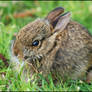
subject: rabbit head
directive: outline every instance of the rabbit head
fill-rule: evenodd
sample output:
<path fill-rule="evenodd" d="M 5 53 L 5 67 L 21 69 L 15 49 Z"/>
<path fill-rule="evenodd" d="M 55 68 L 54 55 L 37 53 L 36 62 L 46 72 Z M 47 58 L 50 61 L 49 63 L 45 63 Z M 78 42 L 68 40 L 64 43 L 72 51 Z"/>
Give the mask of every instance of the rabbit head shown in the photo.
<path fill-rule="evenodd" d="M 44 57 L 45 58 L 55 45 L 56 44 L 56 40 L 55 40 L 57 35 L 65 29 L 70 20 L 70 14 L 71 16 L 70 12 L 69 12 L 62 14 L 64 11 L 65 10 L 61 7 L 59 7 L 53 10 L 49 13 L 48 13 L 47 17 L 46 17 L 43 19 L 37 19 L 34 21 L 28 24 L 20 30 L 16 37 L 16 39 L 13 45 L 13 48 L 12 48 L 14 56 L 15 56 L 24 60 L 24 61 L 27 60 L 31 62 L 33 64 L 35 64 L 35 62 L 37 59 L 40 63 Z"/>

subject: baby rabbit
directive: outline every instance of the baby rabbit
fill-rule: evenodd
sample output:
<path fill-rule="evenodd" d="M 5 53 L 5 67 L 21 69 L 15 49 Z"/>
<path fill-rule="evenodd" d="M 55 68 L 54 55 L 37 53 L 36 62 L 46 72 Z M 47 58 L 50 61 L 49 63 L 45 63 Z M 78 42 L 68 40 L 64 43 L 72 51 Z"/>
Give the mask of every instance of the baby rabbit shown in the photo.
<path fill-rule="evenodd" d="M 84 79 L 85 76 L 87 76 L 87 82 L 88 82 L 92 81 L 92 73 L 91 69 L 92 65 L 92 37 L 88 32 L 88 30 L 78 23 L 74 21 L 71 20 L 71 13 L 69 12 L 62 14 L 64 12 L 64 8 L 60 7 L 57 7 L 49 13 L 48 14 L 44 19 L 41 19 L 39 18 L 23 27 L 18 33 L 14 42 L 12 46 L 12 54 L 13 54 L 12 58 L 14 58 L 12 61 L 19 71 L 19 69 L 25 62 L 26 64 L 27 62 L 28 66 L 25 71 L 27 71 L 26 70 L 30 68 L 29 73 L 32 76 L 34 72 L 41 73 L 42 73 L 42 75 L 46 77 L 49 73 L 51 73 L 54 80 L 58 80 L 58 76 L 60 76 L 64 81 L 68 79 Z M 15 56 L 17 59 L 17 61 L 15 61 Z M 24 75 L 26 75 L 26 74 L 24 71 Z M 23 66 L 26 67 L 26 65 Z"/>

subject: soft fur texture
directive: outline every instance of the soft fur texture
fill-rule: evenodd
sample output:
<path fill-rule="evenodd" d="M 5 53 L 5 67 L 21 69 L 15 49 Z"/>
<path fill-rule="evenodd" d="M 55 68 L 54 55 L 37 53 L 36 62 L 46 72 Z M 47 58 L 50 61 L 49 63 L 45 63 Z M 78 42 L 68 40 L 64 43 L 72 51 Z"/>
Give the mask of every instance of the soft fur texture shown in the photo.
<path fill-rule="evenodd" d="M 37 19 L 34 21 L 28 24 L 20 30 L 16 37 L 16 39 L 12 47 L 13 57 L 11 58 L 16 57 L 19 59 L 20 68 L 22 64 L 24 64 L 24 68 L 26 66 L 24 63 L 27 63 L 28 65 L 29 66 L 25 69 L 27 70 L 30 68 L 29 74 L 32 76 L 32 74 L 36 72 L 38 73 L 42 73 L 43 76 L 47 76 L 49 72 L 51 72 L 54 80 L 58 79 L 57 75 L 61 77 L 63 80 L 70 79 L 84 79 L 85 74 L 92 75 L 91 72 L 87 70 L 91 67 L 92 67 L 92 37 L 88 32 L 88 30 L 78 23 L 70 19 L 71 14 L 72 13 L 68 12 L 62 15 L 60 14 L 64 12 L 64 10 L 62 7 L 58 7 L 49 13 L 46 18 L 42 19 Z M 39 42 L 38 46 L 32 46 L 32 43 L 37 40 Z M 88 80 L 90 81 L 92 80 L 91 77 L 88 76 Z M 15 60 L 15 65 L 16 66 L 18 66 L 16 62 Z M 14 61 L 14 60 L 10 60 L 13 61 Z M 25 71 L 24 74 L 25 76 Z"/>

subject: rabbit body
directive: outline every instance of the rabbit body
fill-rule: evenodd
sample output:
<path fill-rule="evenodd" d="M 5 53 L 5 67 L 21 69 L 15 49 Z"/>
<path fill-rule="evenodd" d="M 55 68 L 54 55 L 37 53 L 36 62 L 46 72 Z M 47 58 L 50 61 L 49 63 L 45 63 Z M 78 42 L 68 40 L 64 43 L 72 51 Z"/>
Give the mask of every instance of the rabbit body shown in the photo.
<path fill-rule="evenodd" d="M 60 46 L 56 52 L 54 59 L 54 61 L 52 65 L 52 70 L 54 70 L 58 71 L 63 78 L 68 77 L 73 78 L 71 79 L 75 79 L 79 78 L 83 79 L 84 76 L 87 72 L 88 68 L 92 66 L 92 36 L 90 36 L 87 30 L 81 25 L 76 22 L 72 21 L 70 21 L 70 22 L 67 26 L 65 30 L 60 34 L 59 35 L 56 39 L 60 41 L 56 41 L 60 43 L 59 46 L 60 44 Z M 63 41 L 60 40 L 63 38 Z"/>
<path fill-rule="evenodd" d="M 28 24 L 20 30 L 16 37 L 16 39 L 13 45 L 12 51 L 13 51 L 14 56 L 16 56 L 20 59 L 25 62 L 27 62 L 33 66 L 35 69 L 32 68 L 31 67 L 30 73 L 31 74 L 33 74 L 33 71 L 34 73 L 36 68 L 37 72 L 39 73 L 42 73 L 42 75 L 47 76 L 51 71 L 53 78 L 54 79 L 58 79 L 57 75 L 59 75 L 63 80 L 70 79 L 79 79 L 77 78 L 83 79 L 86 74 L 87 74 L 87 70 L 91 67 L 92 67 L 92 37 L 88 32 L 88 30 L 78 23 L 69 19 L 68 18 L 66 15 L 62 15 L 67 17 L 61 17 L 59 18 L 60 22 L 58 20 L 58 22 L 56 21 L 57 17 L 49 15 L 53 12 L 51 12 L 47 17 L 47 19 L 38 19 Z M 63 18 L 67 19 L 67 20 L 63 21 L 61 21 L 65 19 Z M 36 43 L 37 46 L 33 45 Z M 51 23 L 54 21 L 55 23 Z M 53 21 L 52 16 L 54 19 Z M 55 10 L 56 11 L 60 9 Z M 56 24 L 55 24 L 56 22 L 58 23 Z M 31 66 L 29 66 L 30 69 Z M 62 26 L 59 26 L 60 25 Z"/>

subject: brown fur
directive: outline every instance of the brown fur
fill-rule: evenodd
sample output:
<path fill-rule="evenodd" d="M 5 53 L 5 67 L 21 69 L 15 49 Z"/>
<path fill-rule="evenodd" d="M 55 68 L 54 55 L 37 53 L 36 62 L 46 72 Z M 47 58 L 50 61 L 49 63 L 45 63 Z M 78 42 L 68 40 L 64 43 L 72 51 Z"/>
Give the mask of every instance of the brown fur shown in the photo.
<path fill-rule="evenodd" d="M 92 66 L 92 36 L 89 34 L 87 29 L 85 28 L 80 24 L 74 21 L 70 20 L 63 30 L 55 31 L 53 25 L 48 22 L 46 17 L 46 19 L 38 19 L 33 22 L 30 23 L 21 29 L 18 34 L 16 38 L 13 49 L 12 48 L 14 55 L 18 56 L 16 55 L 22 56 L 22 59 L 26 61 L 27 60 L 34 66 L 39 73 L 41 72 L 46 77 L 49 72 L 53 72 L 52 73 L 54 77 L 52 78 L 59 78 L 55 75 L 57 74 L 63 78 L 63 80 L 70 79 L 79 79 L 77 78 L 83 79 L 87 72 L 88 68 Z M 32 46 L 32 42 L 35 40 L 39 40 L 39 45 L 37 46 Z M 37 67 L 37 60 L 39 61 L 40 65 L 41 66 Z M 56 23 L 55 20 L 52 20 L 52 22 Z M 28 57 L 27 59 L 24 58 L 26 54 L 27 58 Z M 49 19 L 51 16 L 51 13 L 50 16 L 48 15 Z M 58 14 L 57 17 L 59 16 Z M 51 23 L 51 18 L 50 21 Z M 38 58 L 39 57 L 41 58 Z"/>

